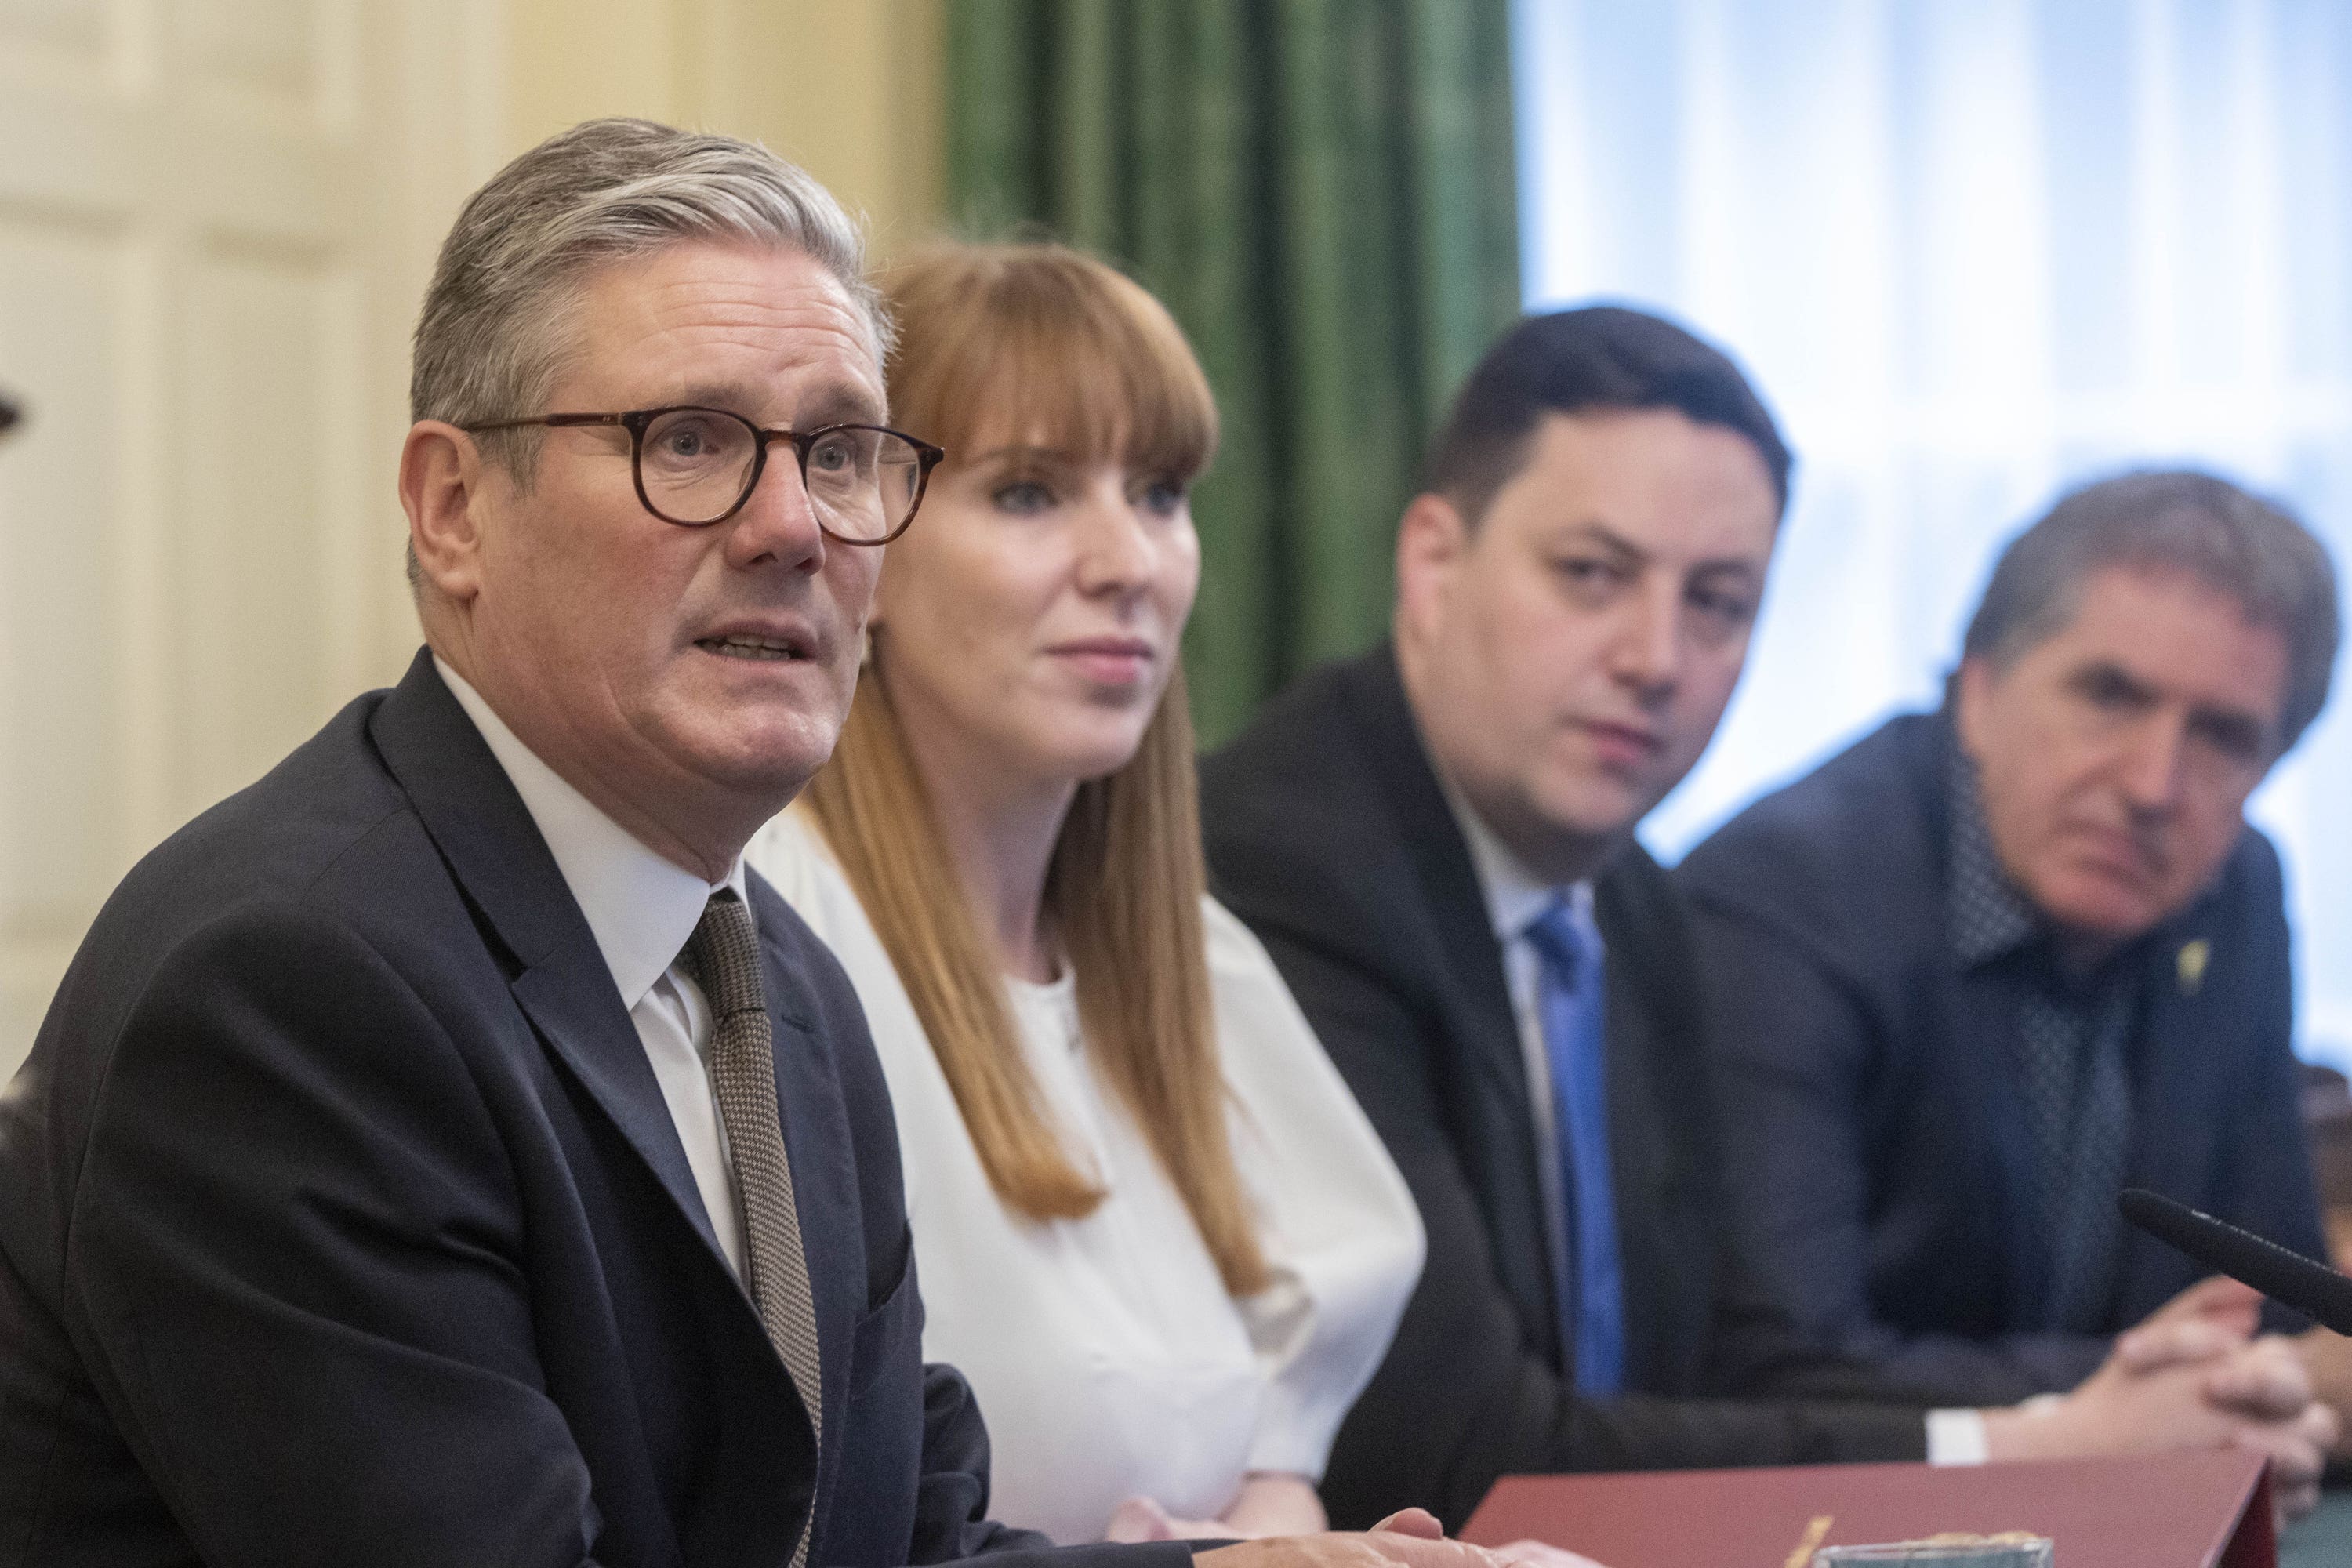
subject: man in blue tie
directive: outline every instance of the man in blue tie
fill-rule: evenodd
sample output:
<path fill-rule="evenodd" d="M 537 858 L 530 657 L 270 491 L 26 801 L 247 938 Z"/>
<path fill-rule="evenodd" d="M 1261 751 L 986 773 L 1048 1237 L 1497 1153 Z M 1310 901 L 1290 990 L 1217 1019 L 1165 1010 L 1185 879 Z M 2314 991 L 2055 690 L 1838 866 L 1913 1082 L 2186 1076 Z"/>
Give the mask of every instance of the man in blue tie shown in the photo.
<path fill-rule="evenodd" d="M 1392 643 L 1305 677 L 1202 772 L 1202 812 L 1216 891 L 1259 934 L 1412 1186 L 1429 1233 L 1429 1261 L 1390 1355 L 1339 1435 L 1323 1489 L 1334 1521 L 1370 1520 L 1393 1498 L 1459 1521 L 1504 1473 L 1927 1458 L 1952 1462 L 2242 1441 L 2270 1447 L 2288 1485 L 2308 1486 L 2333 1417 L 2305 1412 L 2309 1384 L 2290 1352 L 2188 1311 L 2149 1325 L 2073 1393 L 2036 1412 L 1713 1400 L 1715 1344 L 1754 1310 L 1755 1291 L 1727 1259 L 1706 1006 L 1686 910 L 1672 883 L 1633 839 L 1636 824 L 1700 757 L 1737 684 L 1787 495 L 1790 457 L 1768 411 L 1727 357 L 1670 323 L 1633 310 L 1592 308 L 1524 321 L 1475 370 L 1429 454 L 1424 486 L 1400 520 Z M 1823 1357 L 1808 1386 L 1840 1396 L 1872 1391 Z"/>
<path fill-rule="evenodd" d="M 1580 883 L 1552 898 L 1524 932 L 1539 963 L 1539 1018 L 1552 1079 L 1568 1245 L 1559 1249 L 1567 1334 L 1572 1340 L 1578 1387 L 1590 1394 L 1616 1394 L 1624 1386 L 1625 1342 L 1622 1273 L 1607 1132 L 1605 997 L 1601 990 L 1603 951 L 1589 883 Z"/>

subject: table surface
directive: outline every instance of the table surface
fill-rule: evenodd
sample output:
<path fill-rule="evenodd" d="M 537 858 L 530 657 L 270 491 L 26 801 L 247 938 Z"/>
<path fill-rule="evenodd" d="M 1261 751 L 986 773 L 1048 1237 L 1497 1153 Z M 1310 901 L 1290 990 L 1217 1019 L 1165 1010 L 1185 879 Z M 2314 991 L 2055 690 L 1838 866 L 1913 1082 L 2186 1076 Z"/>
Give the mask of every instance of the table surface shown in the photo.
<path fill-rule="evenodd" d="M 2281 1545 L 2280 1568 L 2340 1568 L 2352 1563 L 2352 1489 L 2332 1489 L 2324 1496 L 2318 1510 L 2286 1531 Z"/>

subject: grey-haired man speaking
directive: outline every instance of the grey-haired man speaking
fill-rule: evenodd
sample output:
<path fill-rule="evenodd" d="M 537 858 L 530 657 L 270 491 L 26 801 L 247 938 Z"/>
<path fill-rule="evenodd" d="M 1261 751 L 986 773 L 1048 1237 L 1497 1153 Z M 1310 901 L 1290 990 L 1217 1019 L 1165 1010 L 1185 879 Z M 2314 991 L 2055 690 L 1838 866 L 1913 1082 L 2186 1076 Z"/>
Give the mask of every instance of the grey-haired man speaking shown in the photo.
<path fill-rule="evenodd" d="M 425 647 L 396 689 L 362 696 L 259 783 L 205 814 L 135 868 L 99 917 L 0 1110 L 0 1564 L 894 1564 L 1045 1547 L 986 1522 L 987 1439 L 961 1378 L 919 1363 L 920 1317 L 887 1091 L 855 997 L 832 957 L 740 858 L 740 847 L 826 758 L 848 705 L 880 544 L 911 522 L 935 449 L 887 426 L 881 319 L 839 206 L 802 173 L 744 142 L 600 121 L 527 153 L 469 201 L 445 247 L 415 341 L 413 424 L 399 467 Z M 1477 1568 L 1475 1549 L 1394 1533 L 1229 1547 L 1234 1568 L 1380 1563 Z M 1076 1549 L 1173 1564 L 1184 1545 Z"/>

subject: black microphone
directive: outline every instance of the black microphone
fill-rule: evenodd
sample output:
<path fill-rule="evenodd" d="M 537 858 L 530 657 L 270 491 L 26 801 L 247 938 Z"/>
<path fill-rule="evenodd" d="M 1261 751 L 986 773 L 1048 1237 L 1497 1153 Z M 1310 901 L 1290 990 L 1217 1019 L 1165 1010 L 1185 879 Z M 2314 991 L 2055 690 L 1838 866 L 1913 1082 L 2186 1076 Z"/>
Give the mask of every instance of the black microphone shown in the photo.
<path fill-rule="evenodd" d="M 2146 1189 L 2132 1188 L 2119 1194 L 2118 1208 L 2128 1222 L 2213 1269 L 2252 1287 L 2284 1306 L 2303 1313 L 2338 1333 L 2352 1334 L 2352 1279 L 2263 1237 Z"/>

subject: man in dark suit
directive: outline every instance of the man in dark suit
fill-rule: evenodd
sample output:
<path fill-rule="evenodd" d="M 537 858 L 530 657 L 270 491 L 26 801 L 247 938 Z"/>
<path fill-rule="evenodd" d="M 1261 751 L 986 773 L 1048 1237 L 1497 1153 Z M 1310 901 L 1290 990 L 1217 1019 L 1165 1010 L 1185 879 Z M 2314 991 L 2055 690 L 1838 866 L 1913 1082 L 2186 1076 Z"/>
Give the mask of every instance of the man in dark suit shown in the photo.
<path fill-rule="evenodd" d="M 1669 880 L 1631 838 L 1635 823 L 1697 760 L 1736 683 L 1786 493 L 1789 456 L 1767 412 L 1727 359 L 1668 322 L 1599 308 L 1525 321 L 1475 369 L 1431 453 L 1426 486 L 1401 520 L 1394 644 L 1305 678 L 1203 770 L 1203 816 L 1217 892 L 1261 937 L 1415 1192 L 1429 1236 L 1429 1261 L 1390 1355 L 1339 1436 L 1324 1486 L 1334 1521 L 1365 1520 L 1392 1497 L 1458 1520 L 1506 1472 L 1881 1458 L 1969 1458 L 2219 1440 L 2234 1430 L 2179 1355 L 2216 1351 L 2229 1338 L 2197 1325 L 2047 1415 L 1706 1401 L 1716 1321 L 1748 1310 L 1748 1285 L 1726 1266 L 1706 1014 L 1685 910 Z M 2230 1366 L 2256 1418 L 2286 1417 L 2307 1397 L 2299 1371 L 2274 1353 Z M 2317 1458 L 2297 1415 L 2254 1427 L 2307 1482 Z"/>
<path fill-rule="evenodd" d="M 1886 1385 L 1959 1403 L 2009 1400 L 2074 1385 L 2102 1361 L 2115 1335 L 2194 1285 L 2189 1260 L 2121 1225 L 2112 1199 L 2122 1185 L 2145 1184 L 2317 1255 L 2322 1239 L 2293 1057 L 2288 935 L 2277 854 L 2242 817 L 2244 799 L 2323 707 L 2337 641 L 2334 574 L 2323 547 L 2292 517 L 2226 482 L 2197 472 L 2153 472 L 2097 483 L 2073 493 L 2006 550 L 1975 618 L 1944 710 L 1897 718 L 1806 778 L 1753 805 L 1693 853 L 1681 868 L 1717 977 L 1732 1213 L 1768 1310 L 1752 1327 L 1865 1366 Z M 1736 1369 L 1752 1385 L 1787 1386 L 1770 1363 Z M 1745 1335 L 1725 1348 L 1747 1363 Z"/>
<path fill-rule="evenodd" d="M 632 121 L 596 121 L 527 153 L 472 198 L 445 247 L 416 339 L 415 416 L 399 469 L 427 647 L 395 690 L 362 697 L 258 784 L 207 813 L 134 868 L 95 923 L 0 1111 L 0 1564 L 894 1564 L 1045 1547 L 986 1522 L 987 1439 L 961 1380 L 919 1363 L 920 1316 L 887 1090 L 856 999 L 833 958 L 740 859 L 740 847 L 825 758 L 847 707 L 881 540 L 912 518 L 925 449 L 882 430 L 884 322 L 860 275 L 856 233 L 821 187 L 757 147 Z M 1483 1568 L 1472 1548 L 1390 1535 L 1229 1548 L 1235 1568 L 1398 1562 Z M 1172 1565 L 1187 1549 L 1163 1543 L 1074 1553 Z"/>

